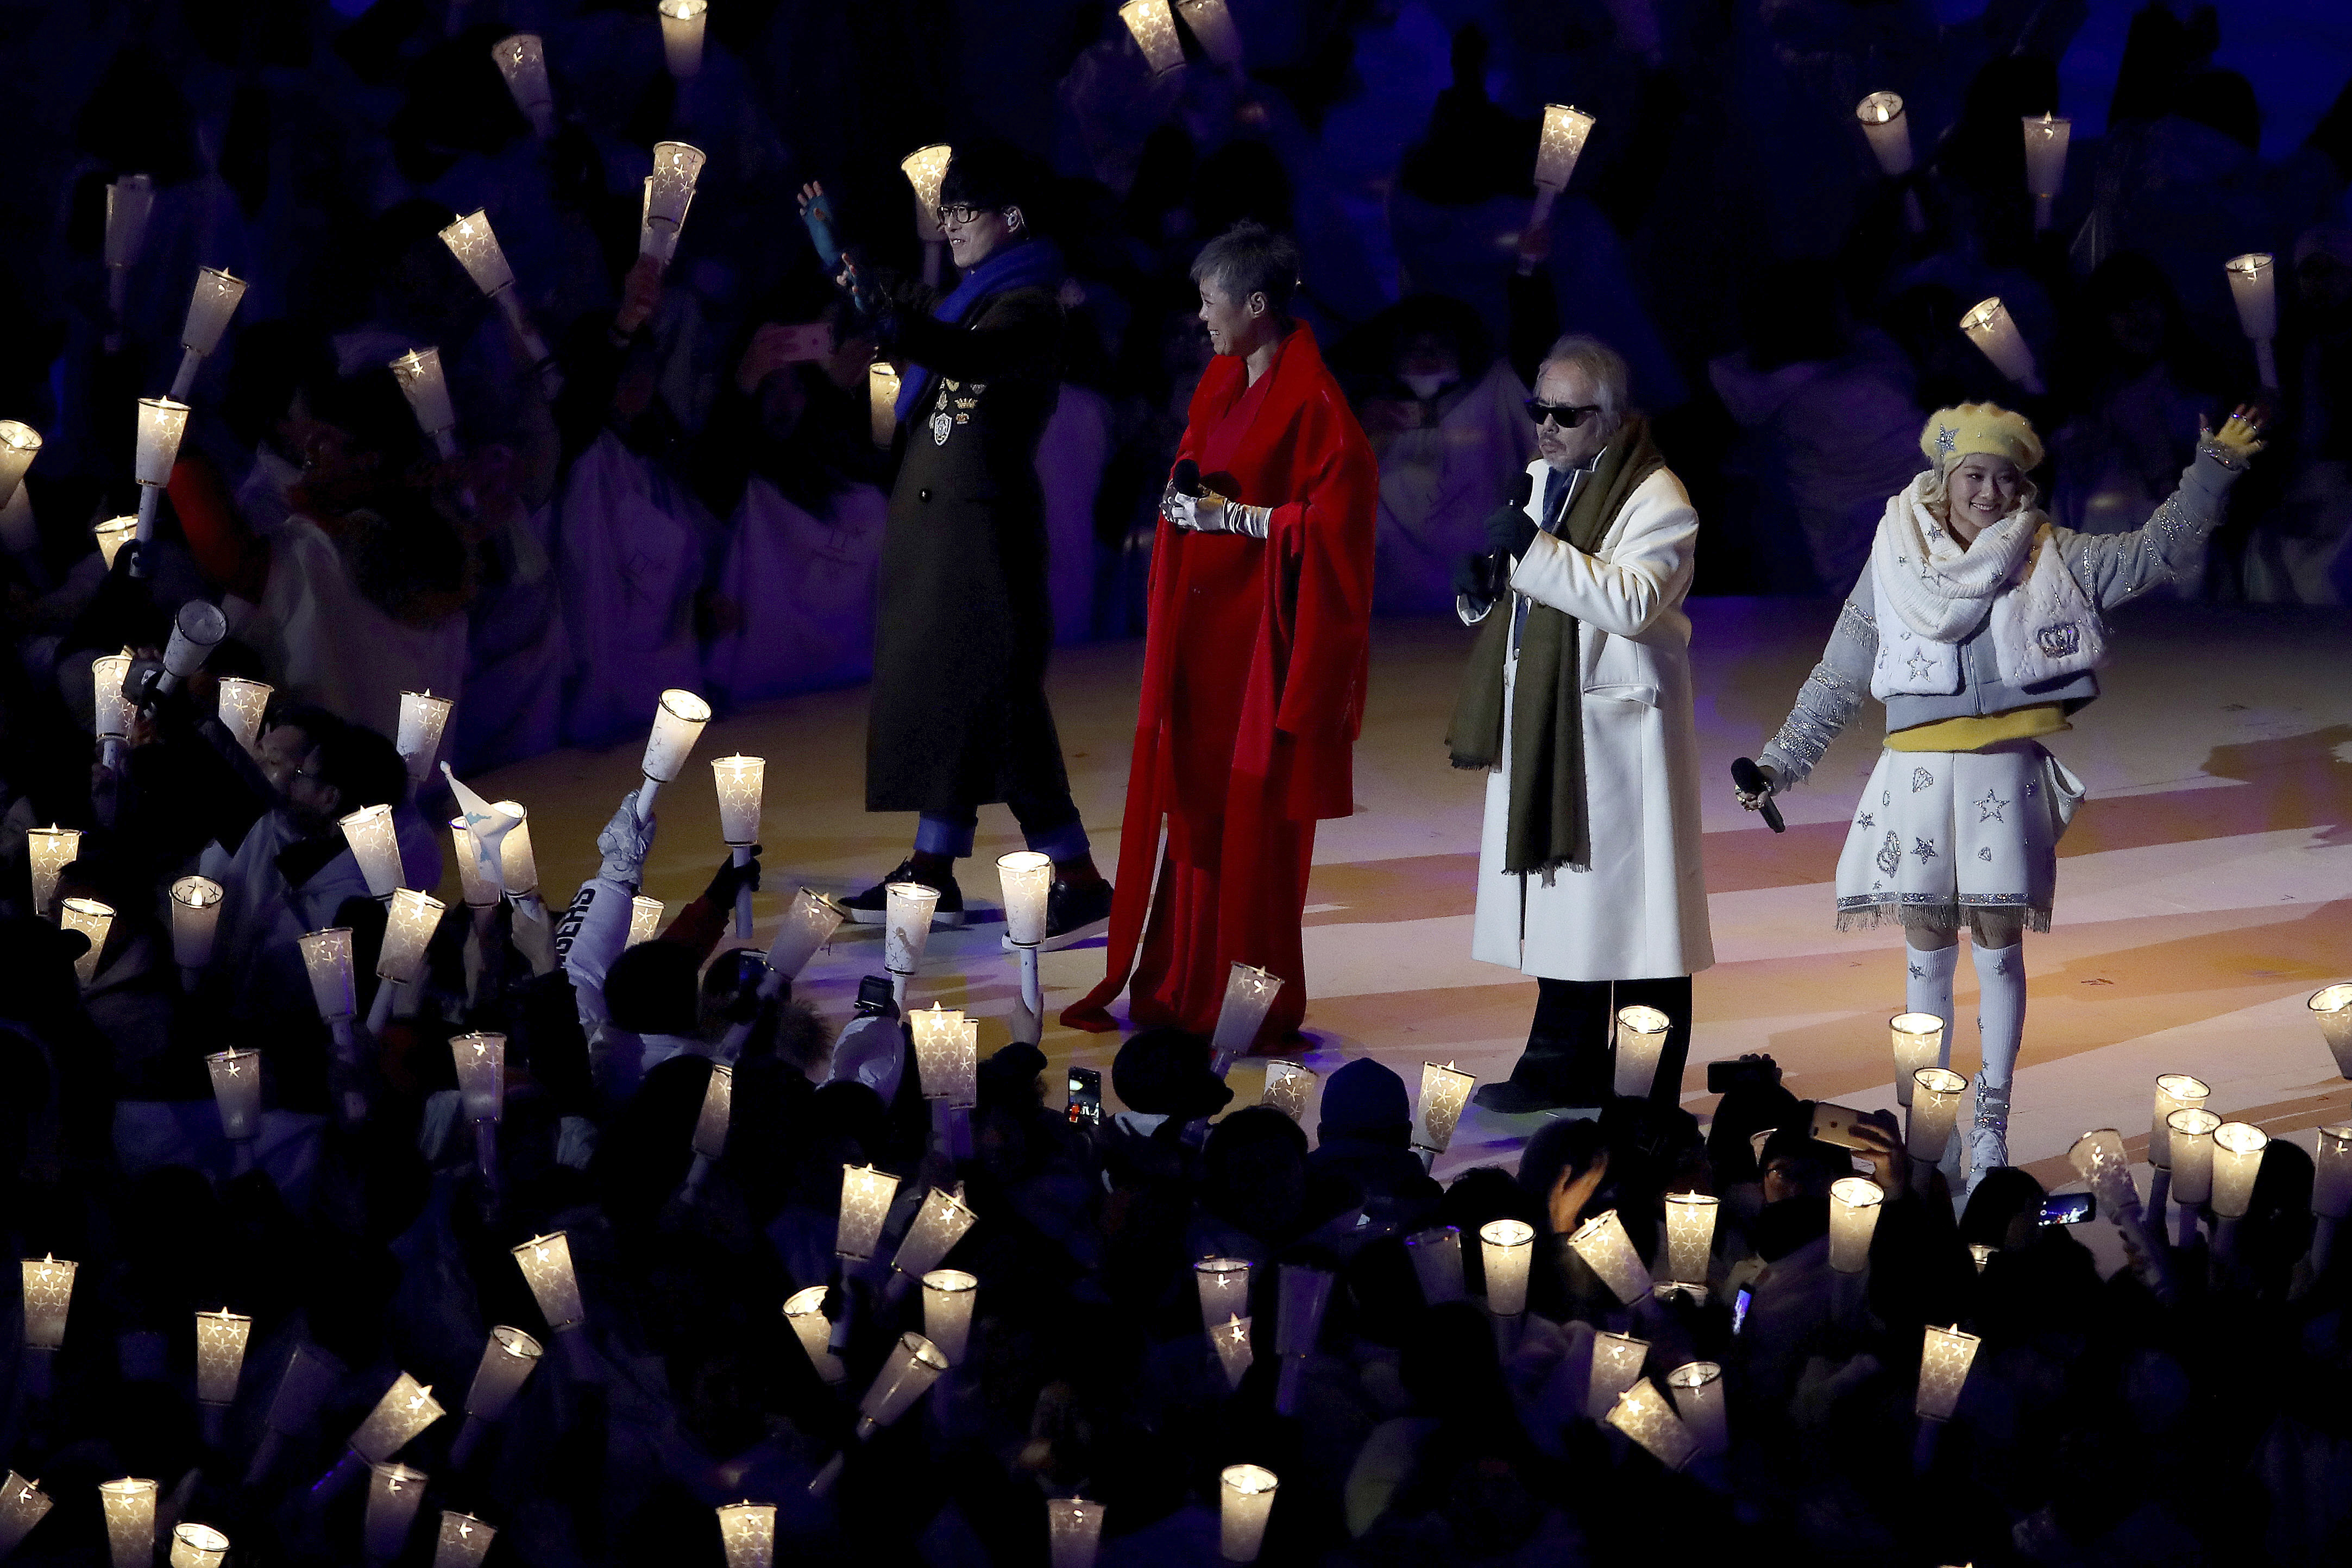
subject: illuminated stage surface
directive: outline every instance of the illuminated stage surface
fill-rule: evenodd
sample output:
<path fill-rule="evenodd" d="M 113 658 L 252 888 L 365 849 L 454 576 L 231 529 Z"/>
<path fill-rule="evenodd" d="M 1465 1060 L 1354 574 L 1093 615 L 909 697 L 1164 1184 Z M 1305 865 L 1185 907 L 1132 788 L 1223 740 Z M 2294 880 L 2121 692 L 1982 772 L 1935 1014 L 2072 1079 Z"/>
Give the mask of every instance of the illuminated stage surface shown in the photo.
<path fill-rule="evenodd" d="M 2053 931 L 2027 938 L 2031 1006 L 2010 1142 L 2014 1157 L 2053 1185 L 2071 1179 L 2063 1151 L 2085 1129 L 2115 1125 L 2142 1152 L 2157 1074 L 2189 1071 L 2212 1084 L 2210 1109 L 2284 1135 L 2352 1118 L 2352 1087 L 2337 1078 L 2304 998 L 2321 985 L 2352 977 L 2352 611 L 2214 609 L 2163 603 L 2127 608 L 2105 694 L 2052 745 L 2092 792 L 2063 841 Z M 1836 932 L 1831 880 L 1852 807 L 1877 752 L 1877 705 L 1784 806 L 1790 831 L 1777 837 L 1736 805 L 1726 768 L 1772 733 L 1822 643 L 1835 606 L 1805 601 L 1695 601 L 1707 873 L 1717 965 L 1700 976 L 1685 1104 L 1705 1118 L 1707 1059 L 1769 1051 L 1800 1096 L 1892 1106 L 1887 1017 L 1904 1008 L 1897 931 Z M 1451 770 L 1440 744 L 1469 636 L 1462 627 L 1411 621 L 1379 626 L 1353 819 L 1321 824 L 1306 922 L 1309 1001 L 1301 1058 L 1324 1075 L 1357 1054 L 1381 1057 L 1416 1087 L 1422 1061 L 1456 1061 L 1484 1080 L 1507 1073 L 1523 1040 L 1537 990 L 1532 981 L 1468 956 L 1482 779 Z M 863 813 L 864 689 L 769 702 L 710 726 L 681 780 L 663 790 L 646 891 L 678 908 L 723 857 L 708 761 L 738 751 L 768 758 L 760 946 L 796 883 L 837 892 L 865 887 L 906 853 L 912 819 Z M 1116 850 L 1140 663 L 1139 643 L 1059 653 L 1050 685 L 1076 797 L 1107 872 Z M 635 778 L 637 747 L 556 753 L 473 781 L 489 796 L 525 802 L 550 894 L 561 896 L 594 869 L 593 835 Z M 974 921 L 963 932 L 935 931 L 914 1000 L 964 1008 L 982 1018 L 982 1053 L 1003 1044 L 1017 973 L 1003 950 L 992 857 L 1021 846 L 1007 812 L 991 807 L 961 882 Z M 804 974 L 798 992 L 841 1022 L 862 975 L 881 971 L 880 928 L 849 926 Z M 1503 1122 L 1471 1108 L 1437 1174 L 1512 1160 L 1533 1119 Z M 1100 939 L 1042 959 L 1050 1016 L 1100 977 Z M 1065 1030 L 1049 1019 L 1044 1047 L 1056 1065 L 1109 1066 L 1120 1037 Z M 1955 1069 L 1974 1071 L 1973 966 L 1960 964 Z M 1237 1104 L 1255 1102 L 1262 1074 L 1247 1061 L 1234 1073 Z"/>

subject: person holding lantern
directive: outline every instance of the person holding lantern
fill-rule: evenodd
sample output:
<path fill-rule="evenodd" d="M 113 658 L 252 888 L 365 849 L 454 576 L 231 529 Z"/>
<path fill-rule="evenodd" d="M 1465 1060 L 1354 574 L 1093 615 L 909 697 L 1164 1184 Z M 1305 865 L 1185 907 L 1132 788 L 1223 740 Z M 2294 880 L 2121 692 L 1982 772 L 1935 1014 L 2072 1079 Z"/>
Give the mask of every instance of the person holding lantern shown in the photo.
<path fill-rule="evenodd" d="M 1537 977 L 1540 993 L 1526 1049 L 1507 1079 L 1481 1085 L 1474 1103 L 1503 1115 L 1602 1103 L 1611 1090 L 1612 1023 L 1617 1009 L 1640 1004 L 1663 1011 L 1670 1024 L 1652 1092 L 1672 1103 L 1688 1050 L 1693 974 L 1714 962 L 1700 850 L 1697 756 L 1683 600 L 1692 580 L 1697 520 L 1685 491 L 1630 403 L 1630 373 L 1622 357 L 1596 339 L 1573 335 L 1556 341 L 1538 371 L 1531 413 L 1538 449 L 1518 499 L 1487 519 L 1488 556 L 1469 558 L 1457 582 L 1461 618 L 1482 627 L 1446 737 L 1454 766 L 1487 772 L 1472 954 Z"/>
<path fill-rule="evenodd" d="M 1254 223 L 1242 223 L 1205 246 L 1192 269 L 1215 359 L 1197 387 L 1161 510 L 1153 557 L 1144 675 L 1121 841 L 1121 864 L 1131 869 L 1112 905 L 1106 978 L 1062 1017 L 1066 1025 L 1100 1032 L 1115 1027 L 1106 1004 L 1127 989 L 1133 1025 L 1213 1032 L 1233 963 L 1264 967 L 1284 980 L 1258 1039 L 1279 1040 L 1297 1030 L 1306 1001 L 1300 928 L 1317 821 L 1352 814 L 1352 752 L 1366 699 L 1378 478 L 1371 448 L 1307 326 L 1287 314 L 1300 269 L 1297 246 Z M 1141 877 L 1158 854 L 1163 821 L 1167 844 L 1155 890 Z"/>
<path fill-rule="evenodd" d="M 1982 1060 L 1965 1148 L 1969 1186 L 2008 1162 L 2006 1131 L 2025 1011 L 2024 930 L 2048 930 L 2054 894 L 2055 844 L 2084 796 L 2082 783 L 2040 743 L 2095 697 L 2109 638 L 2101 612 L 2201 568 L 2206 538 L 2221 520 L 2228 490 L 2261 447 L 2259 420 L 2242 406 L 2216 433 L 2201 428 L 2198 454 L 2170 497 L 2133 534 L 2084 536 L 2052 524 L 2028 476 L 2042 463 L 2043 444 L 2025 417 L 1987 402 L 1939 410 L 1919 437 L 1928 467 L 1887 503 L 1866 565 L 1791 713 L 1760 757 L 1763 789 L 1738 794 L 1751 811 L 1804 779 L 1871 694 L 1885 706 L 1886 743 L 1853 819 L 1836 875 L 1837 923 L 1841 931 L 1896 918 L 1906 931 L 1906 1010 L 1939 1016 L 1949 1062 L 1958 931 L 1969 928 L 1980 988 L 1978 1023 Z"/>
<path fill-rule="evenodd" d="M 881 544 L 879 611 L 867 743 L 867 810 L 919 813 L 913 854 L 881 882 L 845 901 L 855 921 L 883 923 L 888 883 L 910 880 L 940 890 L 935 922 L 960 926 L 965 915 L 953 862 L 971 854 L 980 804 L 1009 804 L 1030 849 L 1055 861 L 1046 946 L 1067 946 L 1108 917 L 1111 890 L 1094 864 L 1042 682 L 1053 636 L 1044 504 L 1034 463 L 1038 442 L 1057 399 L 1063 333 L 1061 252 L 1034 230 L 1034 177 L 1022 154 L 985 142 L 955 153 L 940 183 L 940 222 L 961 281 L 945 295 L 913 281 L 878 275 L 837 253 L 823 188 L 812 183 L 801 198 L 814 240 L 875 327 L 883 356 L 901 362 L 899 465 Z"/>

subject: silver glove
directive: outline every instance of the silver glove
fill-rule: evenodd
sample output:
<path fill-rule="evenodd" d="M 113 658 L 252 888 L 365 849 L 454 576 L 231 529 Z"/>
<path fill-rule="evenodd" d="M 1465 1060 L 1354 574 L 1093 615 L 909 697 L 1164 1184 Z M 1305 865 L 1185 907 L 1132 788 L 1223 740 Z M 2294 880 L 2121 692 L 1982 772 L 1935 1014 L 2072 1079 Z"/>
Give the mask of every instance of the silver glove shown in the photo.
<path fill-rule="evenodd" d="M 603 858 L 599 874 L 604 879 L 635 888 L 642 884 L 642 871 L 657 825 L 655 821 L 640 821 L 637 811 L 637 793 L 632 790 L 598 836 L 597 845 Z"/>

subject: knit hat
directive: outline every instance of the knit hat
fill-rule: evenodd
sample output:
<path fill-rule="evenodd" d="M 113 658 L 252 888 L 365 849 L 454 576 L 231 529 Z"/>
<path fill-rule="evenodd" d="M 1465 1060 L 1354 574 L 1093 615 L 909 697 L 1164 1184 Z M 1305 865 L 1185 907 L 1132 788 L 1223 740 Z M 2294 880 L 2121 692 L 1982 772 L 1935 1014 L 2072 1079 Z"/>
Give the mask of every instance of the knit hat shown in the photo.
<path fill-rule="evenodd" d="M 1188 1121 L 1215 1114 L 1233 1099 L 1233 1090 L 1213 1072 L 1210 1045 L 1204 1038 L 1168 1027 L 1139 1031 L 1122 1045 L 1112 1064 L 1112 1090 L 1124 1108 L 1141 1114 L 1169 1115 Z"/>
<path fill-rule="evenodd" d="M 1384 1133 L 1411 1132 L 1412 1113 L 1404 1082 L 1394 1071 L 1370 1058 L 1360 1058 L 1340 1067 L 1325 1084 L 1320 1109 L 1320 1134 L 1325 1138 L 1375 1135 Z"/>
<path fill-rule="evenodd" d="M 1990 403 L 1967 403 L 1937 411 L 1927 423 L 1920 438 L 1920 448 L 1930 463 L 1947 472 L 1960 459 L 1972 455 L 1990 455 L 2008 459 L 2021 471 L 2032 471 L 2043 461 L 2043 446 L 2030 423 L 2021 415 Z"/>

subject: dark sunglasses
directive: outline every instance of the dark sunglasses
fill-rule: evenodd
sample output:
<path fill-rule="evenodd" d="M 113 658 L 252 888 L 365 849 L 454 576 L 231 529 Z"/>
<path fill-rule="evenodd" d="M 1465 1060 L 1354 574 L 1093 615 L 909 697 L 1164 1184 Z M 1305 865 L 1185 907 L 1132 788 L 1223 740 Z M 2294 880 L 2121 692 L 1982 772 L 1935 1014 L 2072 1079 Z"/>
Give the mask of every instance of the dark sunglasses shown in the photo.
<path fill-rule="evenodd" d="M 1529 419 L 1539 426 L 1549 420 L 1565 429 L 1578 429 L 1591 417 L 1603 411 L 1597 405 L 1554 404 L 1530 398 L 1523 403 Z"/>

